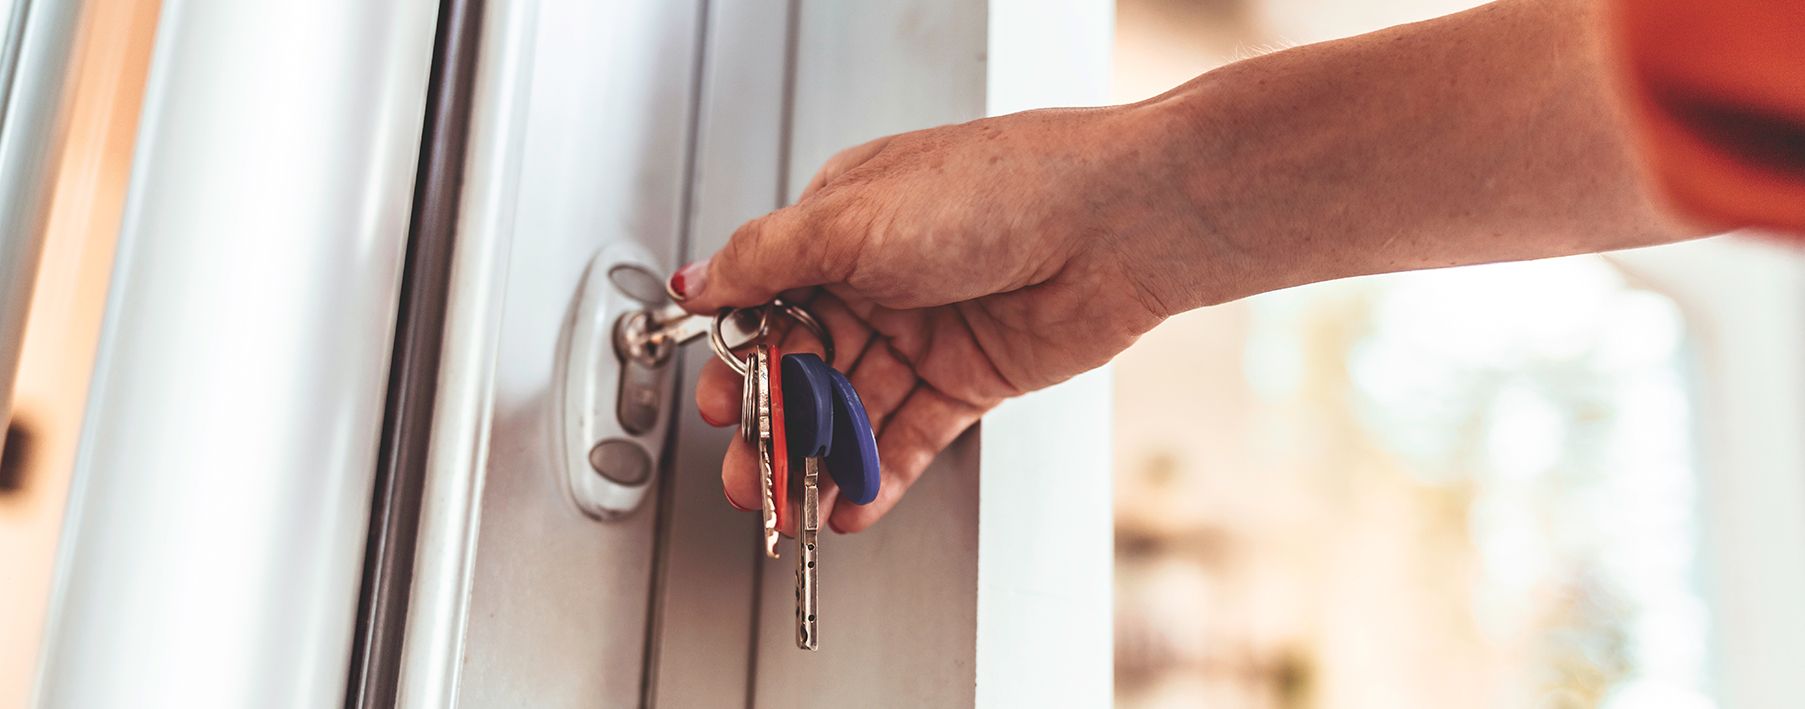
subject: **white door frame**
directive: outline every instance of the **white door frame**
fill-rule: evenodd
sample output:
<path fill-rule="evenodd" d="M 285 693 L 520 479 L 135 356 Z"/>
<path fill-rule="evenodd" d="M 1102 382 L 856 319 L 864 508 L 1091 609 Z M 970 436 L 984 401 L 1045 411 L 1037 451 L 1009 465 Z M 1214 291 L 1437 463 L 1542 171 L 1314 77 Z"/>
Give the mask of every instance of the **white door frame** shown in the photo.
<path fill-rule="evenodd" d="M 437 11 L 433 0 L 317 0 L 303 4 L 166 0 L 162 8 L 117 256 L 62 541 L 36 697 L 42 706 L 318 706 L 341 703 L 344 695 L 390 351 Z"/>

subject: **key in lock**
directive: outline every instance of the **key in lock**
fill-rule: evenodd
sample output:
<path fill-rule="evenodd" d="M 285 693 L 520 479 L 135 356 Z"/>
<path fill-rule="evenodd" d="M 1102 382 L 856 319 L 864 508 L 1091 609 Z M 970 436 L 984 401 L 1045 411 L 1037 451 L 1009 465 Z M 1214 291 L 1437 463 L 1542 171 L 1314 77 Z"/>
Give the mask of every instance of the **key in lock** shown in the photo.
<path fill-rule="evenodd" d="M 587 515 L 604 520 L 622 517 L 641 505 L 659 470 L 676 400 L 674 363 L 680 346 L 710 333 L 716 319 L 685 313 L 667 298 L 650 255 L 633 243 L 606 246 L 592 260 L 582 282 L 564 337 L 555 390 L 558 426 L 556 459 L 561 462 L 563 483 L 576 505 Z M 756 335 L 743 329 L 740 318 L 725 318 L 722 337 L 741 341 Z"/>

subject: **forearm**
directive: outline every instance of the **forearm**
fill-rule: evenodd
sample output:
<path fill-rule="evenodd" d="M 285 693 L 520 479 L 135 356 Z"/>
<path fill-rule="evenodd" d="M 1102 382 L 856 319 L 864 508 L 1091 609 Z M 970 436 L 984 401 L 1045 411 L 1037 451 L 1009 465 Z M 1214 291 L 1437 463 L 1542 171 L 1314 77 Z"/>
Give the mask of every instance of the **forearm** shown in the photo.
<path fill-rule="evenodd" d="M 1200 280 L 1174 269 L 1150 286 L 1176 311 L 1299 284 L 1361 274 L 1582 253 L 1678 240 L 1690 234 L 1666 218 L 1639 185 L 1622 122 L 1612 101 L 1592 3 L 1587 0 L 1507 0 L 1465 13 L 1350 39 L 1289 50 L 1227 66 L 1134 108 L 1165 140 L 1194 225 L 1183 244 L 1163 246 L 1170 258 L 1208 276 Z"/>

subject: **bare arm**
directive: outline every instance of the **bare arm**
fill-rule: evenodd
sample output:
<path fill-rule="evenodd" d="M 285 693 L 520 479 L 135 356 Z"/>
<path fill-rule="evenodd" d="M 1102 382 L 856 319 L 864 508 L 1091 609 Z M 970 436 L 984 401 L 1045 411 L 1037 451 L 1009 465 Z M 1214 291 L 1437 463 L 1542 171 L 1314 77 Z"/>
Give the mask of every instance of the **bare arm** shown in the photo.
<path fill-rule="evenodd" d="M 1610 99 L 1609 66 L 1600 38 L 1597 3 L 1590 0 L 1508 0 L 1435 20 L 1261 57 L 1213 71 L 1161 97 L 1127 109 L 1160 116 L 1148 119 L 1172 144 L 1174 179 L 1182 180 L 1198 238 L 1180 247 L 1181 264 L 1213 263 L 1219 277 L 1203 281 L 1176 272 L 1155 287 L 1174 312 L 1291 285 L 1362 274 L 1583 253 L 1672 241 L 1692 235 L 1663 215 L 1638 183 L 1622 118 Z"/>
<path fill-rule="evenodd" d="M 1050 385 L 1106 362 L 1170 314 L 1279 288 L 1359 274 L 1578 253 L 1676 240 L 1687 234 L 1664 219 L 1638 186 L 1620 119 L 1611 105 L 1592 0 L 1503 0 L 1469 12 L 1352 39 L 1292 49 L 1213 71 L 1161 97 L 1130 106 L 1029 112 L 894 136 L 849 149 L 829 161 L 796 204 L 746 224 L 712 260 L 683 268 L 672 283 L 693 312 L 763 303 L 781 291 L 808 298 L 844 348 L 840 362 L 860 391 L 878 432 L 884 487 L 873 505 L 833 507 L 831 525 L 840 532 L 861 530 L 890 510 L 937 452 L 1002 399 Z M 737 421 L 740 379 L 712 361 L 697 387 L 700 410 L 712 421 Z M 727 496 L 745 508 L 758 498 L 751 452 L 743 446 L 730 449 L 722 471 Z M 809 349 L 812 341 L 792 334 L 784 350 Z"/>

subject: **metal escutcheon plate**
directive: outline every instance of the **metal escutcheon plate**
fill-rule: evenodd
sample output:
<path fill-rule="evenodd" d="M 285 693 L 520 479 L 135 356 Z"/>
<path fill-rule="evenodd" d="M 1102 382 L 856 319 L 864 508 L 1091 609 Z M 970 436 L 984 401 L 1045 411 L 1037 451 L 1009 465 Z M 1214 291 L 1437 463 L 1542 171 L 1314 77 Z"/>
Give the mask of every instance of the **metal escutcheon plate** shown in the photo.
<path fill-rule="evenodd" d="M 579 509 L 591 517 L 604 520 L 623 517 L 641 505 L 655 480 L 674 398 L 674 356 L 654 367 L 624 360 L 615 349 L 615 331 L 624 316 L 667 304 L 653 258 L 634 243 L 616 243 L 603 248 L 590 262 L 562 342 L 556 388 L 558 427 L 556 460 L 560 461 L 564 486 Z"/>

